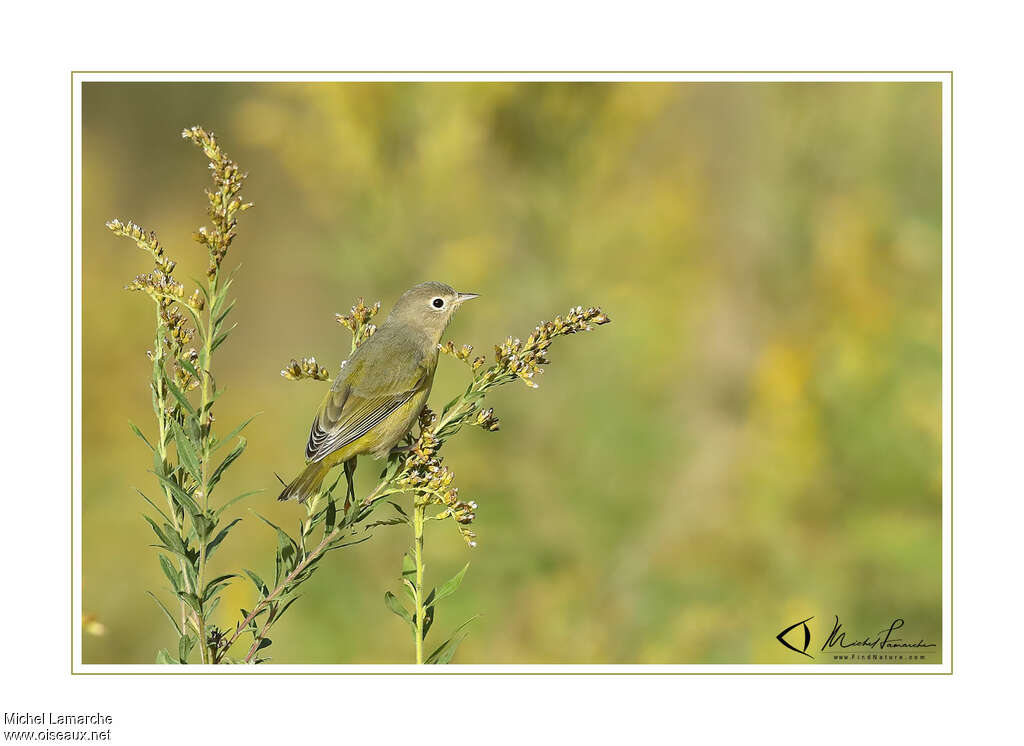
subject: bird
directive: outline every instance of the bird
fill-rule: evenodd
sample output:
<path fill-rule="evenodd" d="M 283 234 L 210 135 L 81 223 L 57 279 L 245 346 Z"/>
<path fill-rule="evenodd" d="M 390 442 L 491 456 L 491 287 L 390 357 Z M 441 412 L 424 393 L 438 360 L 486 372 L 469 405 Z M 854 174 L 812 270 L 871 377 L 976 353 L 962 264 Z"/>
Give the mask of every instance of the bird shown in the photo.
<path fill-rule="evenodd" d="M 278 499 L 304 502 L 321 491 L 324 479 L 333 468 L 357 456 L 367 454 L 378 459 L 386 456 L 411 428 L 425 405 L 431 389 L 437 364 L 440 341 L 455 312 L 465 301 L 478 297 L 477 293 L 462 293 L 443 283 L 431 281 L 415 285 L 402 294 L 385 320 L 374 333 L 358 346 L 345 362 L 314 417 L 305 451 L 306 465 L 302 472 L 285 487 Z"/>

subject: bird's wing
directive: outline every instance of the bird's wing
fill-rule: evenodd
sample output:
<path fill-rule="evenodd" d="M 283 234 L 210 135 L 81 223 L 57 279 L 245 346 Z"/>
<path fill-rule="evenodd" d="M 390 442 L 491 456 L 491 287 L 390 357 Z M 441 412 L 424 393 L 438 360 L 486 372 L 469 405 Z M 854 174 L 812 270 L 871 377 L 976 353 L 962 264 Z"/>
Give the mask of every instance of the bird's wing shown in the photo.
<path fill-rule="evenodd" d="M 339 381 L 342 385 L 329 392 L 312 424 L 306 450 L 306 459 L 311 462 L 319 462 L 331 453 L 350 444 L 367 433 L 422 390 L 424 383 L 429 380 L 429 371 L 425 368 L 417 366 L 415 375 L 396 391 L 367 391 L 364 386 L 354 388 Z"/>

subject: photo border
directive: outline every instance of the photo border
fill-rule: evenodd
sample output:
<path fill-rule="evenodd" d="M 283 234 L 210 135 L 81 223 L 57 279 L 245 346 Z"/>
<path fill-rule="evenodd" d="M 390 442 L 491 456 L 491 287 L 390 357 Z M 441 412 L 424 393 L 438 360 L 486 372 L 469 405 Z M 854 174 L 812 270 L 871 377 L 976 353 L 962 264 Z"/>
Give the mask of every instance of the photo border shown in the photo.
<path fill-rule="evenodd" d="M 139 71 L 72 70 L 71 75 L 71 367 L 71 625 L 70 674 L 79 675 L 615 675 L 953 675 L 953 493 L 952 393 L 953 307 L 953 71 L 827 71 L 800 70 L 790 71 L 543 70 L 295 71 Z M 940 82 L 942 97 L 942 583 L 942 663 L 932 664 L 851 664 L 835 663 L 751 664 L 453 664 L 442 667 L 407 664 L 272 664 L 268 666 L 218 666 L 195 664 L 177 667 L 159 664 L 86 664 L 82 662 L 82 429 L 82 307 L 82 84 L 89 82 L 854 82 Z"/>

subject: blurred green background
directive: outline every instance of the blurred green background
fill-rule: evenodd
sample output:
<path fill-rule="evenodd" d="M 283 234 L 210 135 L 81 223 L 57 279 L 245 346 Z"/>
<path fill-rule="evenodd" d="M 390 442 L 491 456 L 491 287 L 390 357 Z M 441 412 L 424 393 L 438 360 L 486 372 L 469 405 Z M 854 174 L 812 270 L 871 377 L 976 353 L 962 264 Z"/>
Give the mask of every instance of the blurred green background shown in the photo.
<path fill-rule="evenodd" d="M 602 305 L 614 322 L 600 331 L 559 341 L 537 390 L 504 387 L 491 400 L 503 426 L 464 432 L 447 449 L 463 498 L 479 502 L 479 548 L 469 551 L 452 525 L 431 523 L 427 534 L 428 578 L 439 582 L 473 560 L 462 589 L 437 614 L 435 638 L 480 611 L 456 663 L 798 663 L 774 638 L 781 628 L 814 614 L 812 646 L 820 644 L 837 613 L 853 634 L 868 635 L 902 616 L 907 636 L 939 643 L 941 636 L 941 178 L 939 84 L 84 84 L 84 662 L 153 662 L 156 649 L 174 642 L 164 619 L 143 590 L 165 586 L 133 486 L 155 494 L 147 453 L 127 423 L 152 431 L 146 352 L 153 345 L 149 300 L 120 290 L 134 274 L 150 269 L 144 253 L 107 233 L 104 221 L 119 216 L 153 229 L 182 268 L 180 278 L 199 277 L 206 265 L 190 235 L 204 221 L 204 158 L 179 131 L 193 123 L 215 130 L 227 152 L 251 173 L 245 195 L 256 207 L 244 215 L 228 264 L 243 263 L 236 284 L 238 330 L 216 355 L 222 433 L 255 411 L 248 450 L 226 480 L 223 496 L 265 487 L 241 509 L 247 516 L 215 558 L 212 571 L 271 568 L 274 537 L 248 507 L 294 528 L 300 509 L 277 503 L 274 471 L 291 476 L 300 462 L 322 384 L 286 382 L 278 372 L 291 357 L 313 354 L 335 371 L 348 350 L 348 333 L 333 320 L 361 295 L 385 311 L 406 286 L 431 278 L 483 295 L 460 312 L 447 333 L 483 352 L 573 304 Z M 276 663 L 409 662 L 412 641 L 382 602 L 385 589 L 397 590 L 404 528 L 384 528 L 369 543 L 335 552 L 279 627 L 270 653 Z M 464 386 L 461 364 L 441 359 L 431 402 L 436 407 Z M 251 605 L 250 587 L 227 592 L 220 621 Z M 375 464 L 361 466 L 362 484 L 375 476 Z"/>

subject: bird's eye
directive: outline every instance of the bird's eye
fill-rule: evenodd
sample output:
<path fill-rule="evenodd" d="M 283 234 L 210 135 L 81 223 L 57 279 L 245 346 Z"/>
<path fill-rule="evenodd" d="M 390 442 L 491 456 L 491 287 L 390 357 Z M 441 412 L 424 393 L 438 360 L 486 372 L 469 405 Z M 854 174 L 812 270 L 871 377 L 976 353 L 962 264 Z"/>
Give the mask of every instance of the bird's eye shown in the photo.
<path fill-rule="evenodd" d="M 440 297 L 437 297 L 432 300 L 432 306 L 437 309 L 440 309 L 444 307 L 445 303 L 444 299 Z"/>

